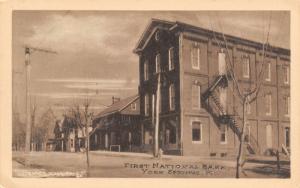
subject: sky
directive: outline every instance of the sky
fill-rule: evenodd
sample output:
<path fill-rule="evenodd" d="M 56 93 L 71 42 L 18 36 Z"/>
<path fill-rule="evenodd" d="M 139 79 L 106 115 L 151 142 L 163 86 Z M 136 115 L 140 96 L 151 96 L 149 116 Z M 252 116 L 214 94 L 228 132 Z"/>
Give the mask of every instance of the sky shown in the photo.
<path fill-rule="evenodd" d="M 265 42 L 270 24 L 269 39 L 269 44 L 285 48 L 290 48 L 290 15 L 288 11 L 171 11 L 13 11 L 13 28 L 12 32 L 13 42 L 12 50 L 13 54 L 13 111 L 22 115 L 25 120 L 26 79 L 24 57 L 24 45 L 45 49 L 50 49 L 57 52 L 57 54 L 44 53 L 37 51 L 31 54 L 31 68 L 30 93 L 32 100 L 37 105 L 37 111 L 40 115 L 50 107 L 59 115 L 69 106 L 75 104 L 83 104 L 83 100 L 88 96 L 91 101 L 91 108 L 97 113 L 111 104 L 112 96 L 124 98 L 138 93 L 138 56 L 132 52 L 140 37 L 152 18 L 174 21 L 179 21 L 201 27 L 260 42 Z"/>

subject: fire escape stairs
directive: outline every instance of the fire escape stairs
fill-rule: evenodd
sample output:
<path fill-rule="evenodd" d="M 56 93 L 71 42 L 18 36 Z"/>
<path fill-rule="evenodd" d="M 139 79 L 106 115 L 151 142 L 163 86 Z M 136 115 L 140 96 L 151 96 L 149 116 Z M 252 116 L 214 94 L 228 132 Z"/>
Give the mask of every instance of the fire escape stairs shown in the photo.
<path fill-rule="evenodd" d="M 227 81 L 228 81 L 225 75 L 219 75 L 212 84 L 201 96 L 204 106 L 213 117 L 216 120 L 220 123 L 228 124 L 230 127 L 239 138 L 241 135 L 241 130 L 237 123 L 237 122 L 234 115 L 231 115 L 227 114 L 225 110 L 215 93 L 216 88 L 223 86 L 221 87 L 227 86 Z M 248 150 L 250 154 L 255 154 L 259 149 L 258 143 L 254 137 L 250 135 L 250 141 L 245 143 Z M 214 113 L 213 109 L 209 104 L 207 101 L 210 97 L 217 108 L 218 114 Z"/>
<path fill-rule="evenodd" d="M 218 98 L 215 94 L 214 92 L 217 87 L 221 87 L 222 86 L 227 85 L 227 79 L 225 75 L 219 75 L 212 84 L 202 95 L 202 101 L 207 101 L 208 98 L 211 98 L 217 108 L 219 112 L 220 113 L 214 116 L 218 116 L 218 119 L 220 123 L 224 123 L 229 125 L 232 130 L 239 136 L 241 135 L 241 131 L 233 115 L 228 115 L 225 110 L 221 103 L 220 103 Z M 206 106 L 209 112 L 213 115 L 213 111 L 211 107 L 206 103 Z"/>

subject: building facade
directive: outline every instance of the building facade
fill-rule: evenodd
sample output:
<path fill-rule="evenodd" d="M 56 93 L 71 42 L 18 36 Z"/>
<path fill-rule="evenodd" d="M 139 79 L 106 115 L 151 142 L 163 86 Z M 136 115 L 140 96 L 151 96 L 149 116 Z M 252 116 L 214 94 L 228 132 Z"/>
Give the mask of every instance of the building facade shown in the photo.
<path fill-rule="evenodd" d="M 85 149 L 85 141 L 86 137 L 85 132 L 85 127 L 81 128 L 79 128 L 75 122 L 74 118 L 64 115 L 63 119 L 61 120 L 57 120 L 53 131 L 54 135 L 54 138 L 48 140 L 47 146 L 47 150 L 50 151 L 54 151 L 73 152 L 77 152 L 84 151 Z"/>
<path fill-rule="evenodd" d="M 141 144 L 141 140 L 143 131 L 141 128 L 140 105 L 139 95 L 128 97 L 121 100 L 120 99 L 116 100 L 113 96 L 113 101 L 111 105 L 103 111 L 96 116 L 93 121 L 93 132 L 90 137 L 90 149 L 93 150 L 125 151 L 140 152 L 144 151 Z"/>
<path fill-rule="evenodd" d="M 241 129 L 243 110 L 238 93 L 248 93 L 256 87 L 260 87 L 257 99 L 249 98 L 252 102 L 245 107 L 245 114 L 247 118 L 245 130 L 245 148 L 248 153 L 258 155 L 267 154 L 274 150 L 289 149 L 290 141 L 290 50 L 263 44 L 256 42 L 208 30 L 179 22 L 171 22 L 153 19 L 142 35 L 134 51 L 139 57 L 139 82 L 140 110 L 144 119 L 142 125 L 143 133 L 142 144 L 151 150 L 153 143 L 156 94 L 158 83 L 158 75 L 161 75 L 161 92 L 159 114 L 159 145 L 165 153 L 182 155 L 219 156 L 223 157 L 236 155 L 238 148 Z M 241 90 L 238 92 L 235 82 Z M 234 72 L 235 78 L 230 72 Z"/>

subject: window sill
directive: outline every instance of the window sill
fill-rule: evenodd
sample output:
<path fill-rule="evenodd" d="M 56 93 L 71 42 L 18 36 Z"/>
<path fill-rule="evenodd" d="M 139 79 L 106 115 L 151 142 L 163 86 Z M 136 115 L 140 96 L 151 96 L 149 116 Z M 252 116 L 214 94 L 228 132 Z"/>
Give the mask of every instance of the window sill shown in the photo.
<path fill-rule="evenodd" d="M 193 67 L 192 65 L 192 69 L 195 70 L 200 70 L 200 67 Z"/>
<path fill-rule="evenodd" d="M 202 141 L 192 141 L 192 144 L 202 144 Z"/>
<path fill-rule="evenodd" d="M 227 143 L 227 141 L 223 142 L 220 142 L 221 145 L 226 145 Z"/>

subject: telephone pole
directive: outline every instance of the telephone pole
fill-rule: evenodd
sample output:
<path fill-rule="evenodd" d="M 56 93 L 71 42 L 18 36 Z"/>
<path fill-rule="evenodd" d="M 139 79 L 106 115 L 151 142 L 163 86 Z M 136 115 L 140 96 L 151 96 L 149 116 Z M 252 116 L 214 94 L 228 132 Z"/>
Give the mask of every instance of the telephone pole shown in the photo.
<path fill-rule="evenodd" d="M 30 62 L 30 56 L 33 52 L 37 51 L 47 53 L 51 53 L 56 54 L 57 52 L 49 50 L 38 48 L 25 46 L 25 58 L 26 76 L 26 129 L 25 148 L 25 152 L 30 152 L 31 138 L 31 107 L 30 88 L 30 71 L 31 67 Z"/>

